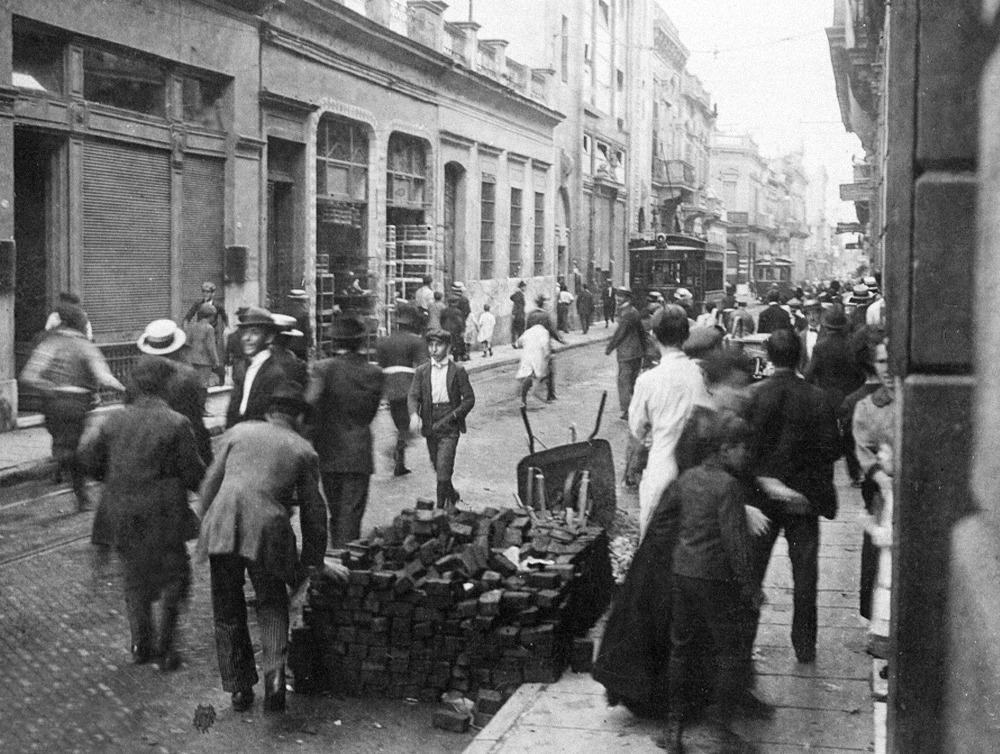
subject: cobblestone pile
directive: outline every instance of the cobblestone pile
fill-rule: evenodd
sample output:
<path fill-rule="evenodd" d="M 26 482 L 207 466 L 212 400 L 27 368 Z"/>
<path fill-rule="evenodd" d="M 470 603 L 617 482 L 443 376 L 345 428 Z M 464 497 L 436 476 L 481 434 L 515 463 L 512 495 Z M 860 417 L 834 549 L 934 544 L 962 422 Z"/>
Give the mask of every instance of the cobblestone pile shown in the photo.
<path fill-rule="evenodd" d="M 611 597 L 612 582 L 607 535 L 601 527 L 577 525 L 558 514 L 512 509 L 449 514 L 433 510 L 433 502 L 420 500 L 415 509 L 405 509 L 386 530 L 376 530 L 371 538 L 350 543 L 341 560 L 351 569 L 347 586 L 315 578 L 303 616 L 304 627 L 294 632 L 290 661 L 297 691 L 333 690 L 342 693 L 437 701 L 444 691 L 508 690 L 524 682 L 555 682 L 570 661 L 574 637 L 584 634 L 604 611 Z"/>

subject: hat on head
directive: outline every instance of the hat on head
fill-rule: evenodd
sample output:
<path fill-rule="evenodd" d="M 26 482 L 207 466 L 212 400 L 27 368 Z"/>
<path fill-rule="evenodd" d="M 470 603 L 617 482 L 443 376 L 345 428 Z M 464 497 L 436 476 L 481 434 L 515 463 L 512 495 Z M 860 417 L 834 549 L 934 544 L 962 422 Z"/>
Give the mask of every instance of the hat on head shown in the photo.
<path fill-rule="evenodd" d="M 186 343 L 186 333 L 171 319 L 158 319 L 149 323 L 137 341 L 137 346 L 141 352 L 152 355 L 165 355 L 175 352 Z"/>
<path fill-rule="evenodd" d="M 301 289 L 292 289 L 287 295 L 287 299 L 298 300 L 308 300 L 308 294 L 305 290 Z"/>
<path fill-rule="evenodd" d="M 266 308 L 255 306 L 248 306 L 243 314 L 239 315 L 239 320 L 238 327 L 259 327 L 271 329 L 276 329 L 276 325 L 270 312 Z"/>
<path fill-rule="evenodd" d="M 351 316 L 340 316 L 334 318 L 330 326 L 329 336 L 332 341 L 343 344 L 348 343 L 358 343 L 364 339 L 367 334 L 367 329 L 364 322 L 359 318 Z"/>
<path fill-rule="evenodd" d="M 396 324 L 401 327 L 413 328 L 421 325 L 421 318 L 416 307 L 408 303 L 400 303 L 396 309 Z"/>
<path fill-rule="evenodd" d="M 272 313 L 271 317 L 274 324 L 278 329 L 281 334 L 288 334 L 288 331 L 294 329 L 297 324 L 297 320 L 293 317 L 289 315 L 277 313 Z"/>
<path fill-rule="evenodd" d="M 286 380 L 275 386 L 268 400 L 268 410 L 281 410 L 296 415 L 306 412 L 308 405 L 304 399 L 303 388 L 297 382 Z"/>
<path fill-rule="evenodd" d="M 462 292 L 466 289 L 463 283 L 459 281 L 454 281 L 451 286 L 451 290 L 455 292 Z"/>
<path fill-rule="evenodd" d="M 774 289 L 767 292 L 766 297 L 767 303 L 780 303 L 781 297 L 780 291 Z"/>
<path fill-rule="evenodd" d="M 673 295 L 676 300 L 681 301 L 693 301 L 693 294 L 686 288 L 681 287 L 675 290 Z"/>
<path fill-rule="evenodd" d="M 817 310 L 822 309 L 822 305 L 818 299 L 814 298 L 807 298 L 802 304 L 803 311 L 813 310 L 813 309 Z"/>
<path fill-rule="evenodd" d="M 429 342 L 436 341 L 450 344 L 452 337 L 450 333 L 440 328 L 430 328 L 425 334 L 425 339 Z"/>
<path fill-rule="evenodd" d="M 823 316 L 822 323 L 823 327 L 827 330 L 834 331 L 841 331 L 846 329 L 849 323 L 846 315 L 840 307 L 832 307 L 825 311 Z"/>
<path fill-rule="evenodd" d="M 718 346 L 723 342 L 723 334 L 719 328 L 713 326 L 703 327 L 692 327 L 683 345 L 683 350 L 685 354 L 692 358 L 696 358 Z"/>
<path fill-rule="evenodd" d="M 787 301 L 788 306 L 795 308 L 801 308 L 802 304 L 801 300 L 797 298 L 793 298 Z"/>
<path fill-rule="evenodd" d="M 72 303 L 63 302 L 58 305 L 55 310 L 59 317 L 60 323 L 63 327 L 69 328 L 77 331 L 81 333 L 85 333 L 87 324 L 87 315 L 81 307 Z"/>
<path fill-rule="evenodd" d="M 851 297 L 848 302 L 849 303 L 857 304 L 868 303 L 874 297 L 867 285 L 861 283 L 853 287 Z"/>
<path fill-rule="evenodd" d="M 633 297 L 633 293 L 630 289 L 621 287 L 623 288 L 614 288 L 615 295 L 623 296 L 631 299 Z"/>

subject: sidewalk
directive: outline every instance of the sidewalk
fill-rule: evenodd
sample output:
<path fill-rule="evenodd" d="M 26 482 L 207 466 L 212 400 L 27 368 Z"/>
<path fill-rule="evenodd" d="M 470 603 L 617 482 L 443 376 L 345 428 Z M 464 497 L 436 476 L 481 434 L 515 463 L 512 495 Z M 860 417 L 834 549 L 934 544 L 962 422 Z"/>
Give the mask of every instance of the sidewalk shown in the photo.
<path fill-rule="evenodd" d="M 867 623 L 858 616 L 857 608 L 862 530 L 858 520 L 861 493 L 848 485 L 846 475 L 838 463 L 837 482 L 841 513 L 836 521 L 821 520 L 818 659 L 814 665 L 796 664 L 789 637 L 792 611 L 791 571 L 784 539 L 778 539 L 765 580 L 767 598 L 754 651 L 759 693 L 778 708 L 774 720 L 740 724 L 739 731 L 765 752 L 781 753 L 806 750 L 818 754 L 877 751 L 874 732 L 871 687 L 872 658 L 866 654 Z M 624 707 L 608 708 L 603 687 L 588 675 L 568 672 L 555 684 L 524 684 L 464 751 L 468 754 L 556 753 L 574 751 L 603 751 L 658 752 L 653 740 L 660 732 L 658 724 L 634 718 Z M 685 734 L 686 751 L 696 752 L 716 750 L 697 728 Z"/>
<path fill-rule="evenodd" d="M 51 458 L 51 440 L 40 414 L 23 414 L 18 417 L 19 428 L 11 432 L 0 433 L 0 487 L 8 486 L 31 480 L 47 478 L 55 473 L 55 466 Z M 509 345 L 494 346 L 494 355 L 485 359 L 479 350 L 471 351 L 471 361 L 464 363 L 470 375 L 516 365 L 520 358 L 520 352 Z M 224 428 L 226 411 L 231 387 L 210 388 L 206 409 L 207 415 L 205 421 L 212 434 L 221 434 Z M 562 335 L 566 341 L 565 345 L 557 345 L 557 351 L 580 347 L 609 338 L 615 328 L 592 327 L 587 335 L 577 332 Z M 115 405 L 100 408 L 93 412 L 91 421 L 99 421 L 102 415 L 117 408 Z"/>

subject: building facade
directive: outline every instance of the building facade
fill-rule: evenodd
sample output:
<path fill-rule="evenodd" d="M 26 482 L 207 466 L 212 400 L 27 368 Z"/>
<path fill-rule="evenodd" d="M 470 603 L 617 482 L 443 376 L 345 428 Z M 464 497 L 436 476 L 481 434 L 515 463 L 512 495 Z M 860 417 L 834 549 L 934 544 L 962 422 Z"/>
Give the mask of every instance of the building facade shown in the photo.
<path fill-rule="evenodd" d="M 14 240 L 6 245 L 10 290 L 0 292 L 3 397 L 16 407 L 15 379 L 61 290 L 81 295 L 98 343 L 116 370 L 135 356 L 134 340 L 151 319 L 183 318 L 205 280 L 217 285 L 217 298 L 231 314 L 239 305 L 265 303 L 281 310 L 289 290 L 304 287 L 311 295 L 320 335 L 335 304 L 354 307 L 377 327 L 390 327 L 394 298 L 409 294 L 425 272 L 442 285 L 464 280 L 476 305 L 495 300 L 500 319 L 508 314 L 510 281 L 525 277 L 550 290 L 556 277 L 558 164 L 552 131 L 562 116 L 548 104 L 551 73 L 507 60 L 502 43 L 478 40 L 474 26 L 444 24 L 445 3 L 422 0 L 337 3 L 182 0 L 145 0 L 123 3 L 23 0 L 1 5 L 0 236 Z"/>

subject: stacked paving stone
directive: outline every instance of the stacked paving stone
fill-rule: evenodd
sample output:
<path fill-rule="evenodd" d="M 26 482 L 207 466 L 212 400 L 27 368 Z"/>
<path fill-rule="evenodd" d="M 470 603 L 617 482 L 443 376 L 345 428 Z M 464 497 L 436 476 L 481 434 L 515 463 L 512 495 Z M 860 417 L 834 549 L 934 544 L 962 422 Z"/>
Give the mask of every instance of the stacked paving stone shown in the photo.
<path fill-rule="evenodd" d="M 509 689 L 523 682 L 555 682 L 571 657 L 574 637 L 586 632 L 610 602 L 612 583 L 607 536 L 601 527 L 567 525 L 562 515 L 514 509 L 448 514 L 433 509 L 433 501 L 418 500 L 417 508 L 404 510 L 387 529 L 377 530 L 370 539 L 351 542 L 341 559 L 350 570 L 348 585 L 314 578 L 303 617 L 304 627 L 294 632 L 289 662 L 297 691 L 332 690 L 350 694 L 435 701 L 448 689 L 469 693 L 482 689 Z M 518 566 L 532 558 L 551 562 L 525 572 Z"/>

